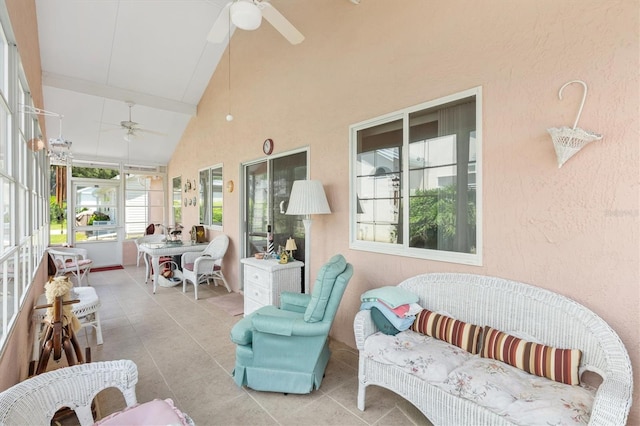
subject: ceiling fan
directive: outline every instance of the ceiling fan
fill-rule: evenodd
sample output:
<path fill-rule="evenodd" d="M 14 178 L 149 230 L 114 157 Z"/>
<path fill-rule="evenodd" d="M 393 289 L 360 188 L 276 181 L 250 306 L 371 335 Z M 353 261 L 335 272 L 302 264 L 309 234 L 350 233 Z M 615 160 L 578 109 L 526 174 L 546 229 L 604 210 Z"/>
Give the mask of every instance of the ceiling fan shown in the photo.
<path fill-rule="evenodd" d="M 299 44 L 304 40 L 304 36 L 277 10 L 267 0 L 235 0 L 226 4 L 207 36 L 207 40 L 212 43 L 222 43 L 230 31 L 230 23 L 243 30 L 256 30 L 260 25 L 263 17 L 292 44 Z"/>
<path fill-rule="evenodd" d="M 160 135 L 166 135 L 163 133 L 154 131 L 146 129 L 139 127 L 139 123 L 132 121 L 132 109 L 135 104 L 132 102 L 127 102 L 129 109 L 129 116 L 128 120 L 124 120 L 120 122 L 120 126 L 125 132 L 124 136 L 124 140 L 128 142 L 132 141 L 138 134 L 138 132 L 145 133 Z"/>

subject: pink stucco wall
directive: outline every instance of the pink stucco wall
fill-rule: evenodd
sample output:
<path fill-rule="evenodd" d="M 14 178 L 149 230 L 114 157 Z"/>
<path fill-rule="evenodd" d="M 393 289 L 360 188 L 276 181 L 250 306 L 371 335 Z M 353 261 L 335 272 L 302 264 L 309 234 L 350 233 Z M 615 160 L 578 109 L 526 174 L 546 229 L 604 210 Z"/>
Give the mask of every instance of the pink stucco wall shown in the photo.
<path fill-rule="evenodd" d="M 454 271 L 496 275 L 537 285 L 573 298 L 601 315 L 620 335 L 639 371 L 639 181 L 638 2 L 629 1 L 501 0 L 440 2 L 363 0 L 358 7 L 346 1 L 273 2 L 307 37 L 301 45 L 291 46 L 266 23 L 256 32 L 237 31 L 232 40 L 231 75 L 231 111 L 235 118 L 230 124 L 224 120 L 229 105 L 227 55 L 223 59 L 169 166 L 171 174 L 193 177 L 196 169 L 223 162 L 225 179 L 239 182 L 239 164 L 262 157 L 261 145 L 264 138 L 273 138 L 277 153 L 305 146 L 310 148 L 310 176 L 324 183 L 333 214 L 314 218 L 311 276 L 326 258 L 341 251 L 355 267 L 355 275 L 347 290 L 332 332 L 333 337 L 353 345 L 352 319 L 359 306 L 359 295 L 369 288 L 396 283 L 415 274 L 433 271 Z M 476 86 L 483 88 L 484 266 L 476 267 L 360 252 L 348 249 L 348 126 L 353 123 Z M 579 126 L 603 134 L 603 139 L 589 145 L 559 169 L 547 127 L 573 124 L 583 92 L 578 85 L 567 86 L 560 102 L 557 91 L 567 80 L 583 79 L 590 88 Z M 239 288 L 239 190 L 225 196 L 225 230 L 237 247 L 225 262 L 235 288 Z M 186 226 L 196 222 L 197 208 L 184 209 Z M 638 385 L 631 421 L 638 423 Z"/>
<path fill-rule="evenodd" d="M 199 168 L 223 163 L 225 179 L 236 182 L 236 192 L 225 193 L 224 230 L 232 239 L 224 271 L 234 287 L 239 290 L 240 207 L 238 184 L 241 163 L 262 157 L 261 142 L 268 137 L 275 140 L 275 154 L 306 146 L 310 147 L 310 177 L 323 181 L 333 213 L 313 219 L 311 276 L 330 255 L 341 251 L 355 267 L 355 275 L 348 288 L 331 334 L 337 339 L 353 345 L 352 322 L 363 290 L 394 283 L 421 272 L 454 271 L 495 275 L 530 283 L 572 297 L 604 318 L 620 335 L 630 354 L 635 371 L 635 397 L 629 424 L 640 424 L 640 318 L 640 169 L 639 4 L 631 0 L 486 0 L 480 1 L 364 0 L 357 6 L 346 0 L 315 0 L 311 2 L 272 1 L 306 36 L 304 43 L 292 47 L 266 23 L 256 32 L 237 31 L 232 40 L 232 77 L 231 108 L 235 121 L 225 122 L 229 102 L 227 56 L 223 59 L 169 166 L 169 175 L 195 179 Z M 348 128 L 349 124 L 476 86 L 483 87 L 484 266 L 476 267 L 360 252 L 348 249 Z M 586 80 L 590 90 L 579 126 L 604 134 L 558 170 L 547 127 L 573 124 L 582 92 L 575 85 L 565 89 L 563 102 L 556 97 L 559 86 L 572 79 Z M 185 229 L 197 222 L 197 207 L 183 208 Z M 5 354 L 0 365 L 3 376 L 19 358 Z M 33 58 L 25 63 L 29 75 L 35 62 Z M 7 6 L 23 5 L 23 0 L 10 0 Z"/>

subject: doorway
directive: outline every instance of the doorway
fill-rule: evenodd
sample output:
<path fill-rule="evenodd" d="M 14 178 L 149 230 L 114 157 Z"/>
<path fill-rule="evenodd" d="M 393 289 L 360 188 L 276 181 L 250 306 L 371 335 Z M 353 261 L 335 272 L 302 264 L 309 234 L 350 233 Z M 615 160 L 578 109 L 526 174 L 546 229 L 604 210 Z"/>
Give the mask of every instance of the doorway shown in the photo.
<path fill-rule="evenodd" d="M 307 159 L 309 153 L 305 150 L 297 152 L 285 154 L 278 157 L 261 160 L 243 165 L 243 209 L 244 217 L 243 244 L 242 253 L 243 257 L 252 257 L 256 253 L 267 251 L 267 233 L 270 228 L 273 236 L 274 248 L 276 252 L 286 244 L 286 240 L 290 237 L 294 238 L 298 249 L 294 253 L 293 257 L 304 262 L 305 258 L 305 234 L 301 216 L 286 215 L 287 205 L 292 186 L 294 181 L 307 179 Z M 304 267 L 302 273 L 304 278 Z"/>
<path fill-rule="evenodd" d="M 122 228 L 118 223 L 122 221 L 120 203 L 120 182 L 95 179 L 74 179 L 72 186 L 72 209 L 74 216 L 70 219 L 72 232 L 70 241 L 74 245 L 88 249 L 96 267 L 118 265 L 122 265 L 122 236 L 118 235 Z"/>

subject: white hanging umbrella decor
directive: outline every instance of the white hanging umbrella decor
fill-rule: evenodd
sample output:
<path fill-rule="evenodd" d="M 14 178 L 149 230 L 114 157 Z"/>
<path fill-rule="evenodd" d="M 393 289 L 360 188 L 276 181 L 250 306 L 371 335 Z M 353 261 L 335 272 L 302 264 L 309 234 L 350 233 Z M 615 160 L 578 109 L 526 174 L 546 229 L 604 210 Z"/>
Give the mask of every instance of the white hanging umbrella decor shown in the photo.
<path fill-rule="evenodd" d="M 547 129 L 552 138 L 557 158 L 558 168 L 590 142 L 602 139 L 602 135 L 576 127 L 582 112 L 586 98 L 587 92 L 587 86 L 585 82 L 580 80 L 574 80 L 566 83 L 560 88 L 558 95 L 560 100 L 562 100 L 562 92 L 564 88 L 570 84 L 575 83 L 581 84 L 584 88 L 583 96 L 576 119 L 572 128 L 567 127 L 551 128 Z"/>

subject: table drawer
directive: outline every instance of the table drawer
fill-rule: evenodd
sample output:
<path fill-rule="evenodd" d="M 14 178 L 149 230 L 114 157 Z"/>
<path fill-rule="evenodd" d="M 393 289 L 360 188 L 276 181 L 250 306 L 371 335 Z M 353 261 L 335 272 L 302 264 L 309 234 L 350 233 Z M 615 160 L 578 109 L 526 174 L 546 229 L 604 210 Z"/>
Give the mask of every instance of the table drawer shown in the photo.
<path fill-rule="evenodd" d="M 249 298 L 262 305 L 271 305 L 271 302 L 270 298 L 271 292 L 270 288 L 260 285 L 252 281 L 246 281 L 244 291 L 245 299 Z"/>
<path fill-rule="evenodd" d="M 271 275 L 269 271 L 257 268 L 249 265 L 245 265 L 245 281 L 252 281 L 257 283 L 263 286 L 269 286 L 271 279 Z"/>
<path fill-rule="evenodd" d="M 262 307 L 263 305 L 249 298 L 245 295 L 244 302 L 244 316 L 246 316 L 250 314 L 256 310 Z"/>

